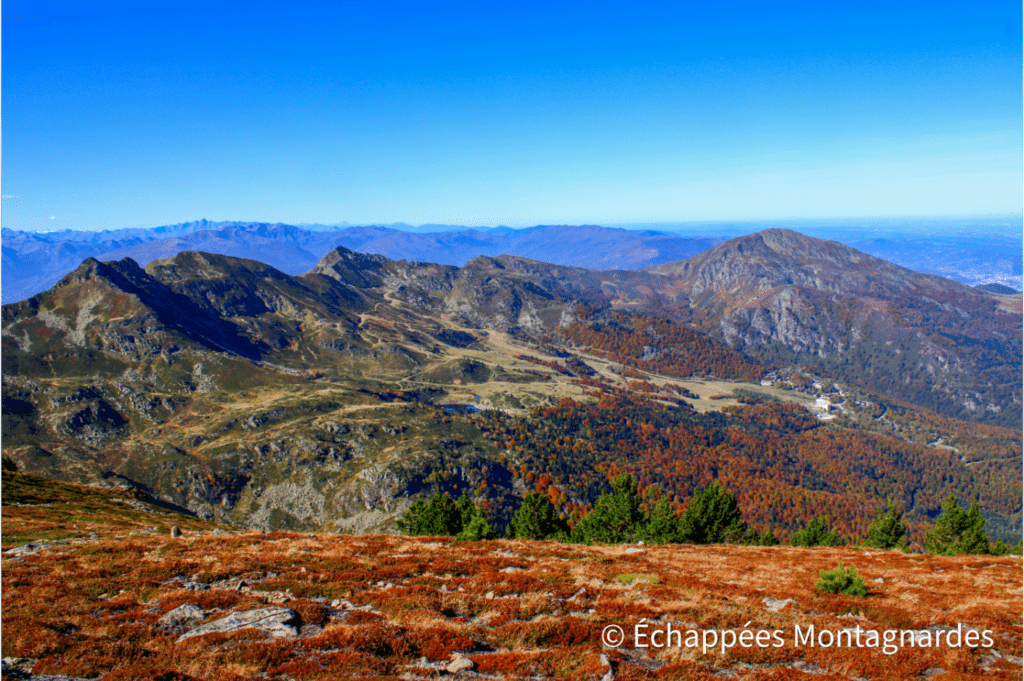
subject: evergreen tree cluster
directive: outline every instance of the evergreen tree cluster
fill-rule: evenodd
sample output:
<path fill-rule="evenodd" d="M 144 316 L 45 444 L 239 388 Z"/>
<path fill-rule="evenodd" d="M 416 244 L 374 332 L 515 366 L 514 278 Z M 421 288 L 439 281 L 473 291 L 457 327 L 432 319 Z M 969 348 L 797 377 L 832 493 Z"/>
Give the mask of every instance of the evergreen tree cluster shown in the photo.
<path fill-rule="evenodd" d="M 842 543 L 837 533 L 829 529 L 829 519 L 823 515 L 811 520 L 805 527 L 793 533 L 790 538 L 790 545 L 796 547 L 813 547 L 822 546 L 831 547 L 838 546 Z"/>
<path fill-rule="evenodd" d="M 458 500 L 454 501 L 447 495 L 437 492 L 429 500 L 417 499 L 398 522 L 397 527 L 405 534 L 415 536 L 454 536 L 458 539 L 472 541 L 497 538 L 498 534 L 490 524 L 482 508 L 474 504 L 467 494 L 463 493 Z"/>
<path fill-rule="evenodd" d="M 992 546 L 985 531 L 985 522 L 981 514 L 978 502 L 974 502 L 966 512 L 962 509 L 955 494 L 951 492 L 942 506 L 942 513 L 937 520 L 934 529 L 927 534 L 926 543 L 928 552 L 940 555 L 979 554 L 1003 555 L 1008 553 L 1021 554 L 1021 542 L 1011 549 L 1000 539 Z"/>
<path fill-rule="evenodd" d="M 652 544 L 688 543 L 693 544 L 731 543 L 766 546 L 775 546 L 780 543 L 770 528 L 761 534 L 747 525 L 734 495 L 722 488 L 717 481 L 693 494 L 681 515 L 664 496 L 656 497 L 644 511 L 637 481 L 626 472 L 611 480 L 611 491 L 601 495 L 590 512 L 577 519 L 572 528 L 558 514 L 546 495 L 539 492 L 528 493 L 506 529 L 507 538 L 612 544 L 641 541 Z M 408 535 L 454 536 L 458 539 L 471 541 L 493 539 L 499 536 L 482 509 L 464 493 L 456 501 L 439 492 L 429 499 L 417 499 L 398 523 L 399 530 Z M 942 513 L 926 540 L 927 551 L 941 555 L 1022 553 L 1021 542 L 1010 548 L 1002 540 L 990 545 L 977 501 L 966 511 L 961 508 L 955 494 L 950 493 L 942 507 Z M 872 521 L 864 544 L 875 548 L 908 550 L 903 512 L 889 500 Z M 826 516 L 818 516 L 790 536 L 789 544 L 795 547 L 840 546 L 843 542 Z"/>
<path fill-rule="evenodd" d="M 592 510 L 577 520 L 571 531 L 566 524 L 555 517 L 554 510 L 543 495 L 535 493 L 529 494 L 510 525 L 509 537 L 541 539 L 558 539 L 587 544 L 598 542 L 609 544 L 642 541 L 653 544 L 680 543 L 707 544 L 724 542 L 770 545 L 779 543 L 770 529 L 763 536 L 747 526 L 734 496 L 726 491 L 716 482 L 692 496 L 685 511 L 679 515 L 665 497 L 660 497 L 647 511 L 643 511 L 637 481 L 630 474 L 621 474 L 611 481 L 611 491 L 600 495 Z"/>

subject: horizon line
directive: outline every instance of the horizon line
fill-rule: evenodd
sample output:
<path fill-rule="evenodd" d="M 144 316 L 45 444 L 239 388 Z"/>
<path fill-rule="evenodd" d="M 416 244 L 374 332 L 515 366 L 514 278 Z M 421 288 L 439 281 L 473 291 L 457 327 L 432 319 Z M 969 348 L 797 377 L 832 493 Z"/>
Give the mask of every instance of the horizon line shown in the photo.
<path fill-rule="evenodd" d="M 60 229 L 23 229 L 2 227 L 3 231 L 42 234 L 51 234 L 65 232 L 89 232 L 98 233 L 137 230 L 147 230 L 204 223 L 215 225 L 231 224 L 246 225 L 280 225 L 300 228 L 315 227 L 328 227 L 340 230 L 361 227 L 380 227 L 406 231 L 402 228 L 420 229 L 432 227 L 471 230 L 507 229 L 517 231 L 542 227 L 562 226 L 567 227 L 593 227 L 642 229 L 646 226 L 654 227 L 674 225 L 711 226 L 715 225 L 730 226 L 751 225 L 761 223 L 829 223 L 913 221 L 930 222 L 948 220 L 1024 220 L 1024 212 L 1018 213 L 979 213 L 932 215 L 903 215 L 848 217 L 733 218 L 623 221 L 592 222 L 586 221 L 575 223 L 561 221 L 541 222 L 521 227 L 513 227 L 505 224 L 479 225 L 428 222 L 415 224 L 399 221 L 392 222 L 376 221 L 351 223 L 347 221 L 331 222 L 291 222 L 264 220 L 212 220 L 205 218 L 173 223 L 152 224 L 147 226 L 124 227 L 101 229 L 67 227 Z"/>

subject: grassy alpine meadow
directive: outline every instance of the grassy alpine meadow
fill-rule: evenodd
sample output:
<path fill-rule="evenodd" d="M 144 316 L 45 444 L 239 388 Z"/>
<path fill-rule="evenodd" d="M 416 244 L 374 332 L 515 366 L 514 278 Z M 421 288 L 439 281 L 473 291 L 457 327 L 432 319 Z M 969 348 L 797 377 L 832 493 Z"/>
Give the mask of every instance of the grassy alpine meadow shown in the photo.
<path fill-rule="evenodd" d="M 855 548 L 807 548 L 716 545 L 573 545 L 547 541 L 499 540 L 461 543 L 450 538 L 231 531 L 142 502 L 127 505 L 123 492 L 81 487 L 5 472 L 3 503 L 3 653 L 6 679 L 50 674 L 92 679 L 264 679 L 431 678 L 452 674 L 466 678 L 637 679 L 1020 679 L 1022 574 L 1020 556 L 938 556 Z M 836 595 L 815 587 L 822 573 L 841 564 L 864 580 L 866 596 Z M 272 613 L 282 623 L 273 628 L 257 622 L 226 630 L 215 623 L 251 612 Z"/>

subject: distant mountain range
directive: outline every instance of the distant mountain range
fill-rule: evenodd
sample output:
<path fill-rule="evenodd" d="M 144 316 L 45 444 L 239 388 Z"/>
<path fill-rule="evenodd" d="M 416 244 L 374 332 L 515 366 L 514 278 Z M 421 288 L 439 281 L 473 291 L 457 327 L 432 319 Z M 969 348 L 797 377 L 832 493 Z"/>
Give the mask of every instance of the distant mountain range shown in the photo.
<path fill-rule="evenodd" d="M 309 271 L 324 253 L 338 246 L 365 253 L 382 255 L 393 260 L 423 261 L 460 266 L 477 256 L 513 255 L 556 264 L 604 270 L 636 270 L 691 257 L 727 240 L 722 235 L 686 236 L 661 231 L 585 226 L 538 226 L 524 229 L 496 228 L 465 228 L 440 225 L 338 226 L 199 221 L 155 228 L 88 232 L 81 231 L 29 232 L 2 229 L 2 301 L 7 304 L 45 290 L 88 257 L 109 261 L 129 257 L 142 265 L 189 250 L 256 259 L 291 275 Z M 968 284 L 1020 285 L 1021 261 L 1013 255 L 1021 245 L 1007 236 L 983 237 L 966 233 L 957 237 L 908 233 L 902 237 L 863 238 L 863 234 L 850 232 L 845 240 L 838 234 L 833 237 L 859 250 L 917 271 L 937 274 Z"/>
<path fill-rule="evenodd" d="M 691 257 L 724 240 L 720 238 L 685 238 L 653 231 L 635 231 L 594 226 L 541 226 L 525 229 L 496 228 L 484 231 L 473 229 L 418 233 L 392 227 L 303 228 L 281 224 L 225 222 L 215 224 L 205 220 L 173 226 L 98 232 L 67 231 L 44 233 L 23 232 L 6 229 L 2 230 L 3 258 L 2 302 L 19 301 L 48 288 L 89 256 L 106 261 L 129 257 L 144 266 L 156 259 L 168 258 L 182 251 L 200 251 L 260 260 L 290 275 L 309 271 L 324 253 L 338 246 L 365 253 L 382 255 L 394 260 L 412 260 L 460 266 L 476 256 L 514 255 L 577 267 L 632 270 Z"/>
<path fill-rule="evenodd" d="M 334 247 L 304 274 L 292 275 L 256 260 L 188 250 L 141 266 L 130 258 L 105 262 L 89 258 L 46 291 L 2 307 L 3 453 L 23 471 L 71 481 L 127 480 L 157 498 L 242 527 L 387 530 L 415 498 L 438 488 L 488 499 L 496 521 L 506 524 L 524 492 L 550 483 L 561 513 L 595 502 L 610 466 L 621 467 L 679 497 L 717 477 L 727 480 L 759 523 L 784 531 L 825 512 L 854 533 L 887 497 L 895 496 L 923 523 L 949 490 L 983 503 L 994 523 L 1020 528 L 1021 296 L 988 292 L 888 263 L 841 244 L 782 230 L 766 230 L 715 245 L 693 257 L 636 271 L 589 269 L 507 255 L 475 257 L 461 266 L 401 260 Z M 804 408 L 818 400 L 837 405 L 833 421 L 818 418 Z M 250 228 L 227 226 L 165 238 L 183 239 Z M 267 235 L 296 229 L 292 227 L 266 226 Z"/>
<path fill-rule="evenodd" d="M 66 342 L 121 346 L 134 357 L 167 350 L 138 349 L 180 334 L 208 349 L 305 369 L 312 358 L 296 349 L 362 345 L 347 330 L 354 315 L 397 303 L 412 327 L 436 326 L 435 315 L 443 313 L 462 326 L 530 335 L 556 332 L 579 314 L 575 306 L 649 313 L 686 324 L 768 366 L 807 365 L 830 375 L 955 417 L 1020 427 L 1021 297 L 975 289 L 938 276 L 914 272 L 837 243 L 775 228 L 724 242 L 688 259 L 638 270 L 581 268 L 509 255 L 475 257 L 461 267 L 422 261 L 405 262 L 337 246 L 302 275 L 294 276 L 257 260 L 188 251 L 151 262 L 144 270 L 128 257 L 104 264 L 90 258 L 46 293 L 22 304 L 4 306 L 5 360 L 39 362 L 36 350 L 53 342 L 41 329 L 60 329 Z M 241 232 L 252 250 L 271 252 L 297 266 L 302 262 L 300 243 L 308 246 L 316 235 L 285 225 L 223 227 L 131 246 L 155 258 L 188 242 L 221 239 L 227 245 Z M 558 249 L 569 258 L 571 232 L 595 254 L 594 243 L 622 243 L 618 229 L 544 227 L 520 236 L 519 244 L 527 249 L 529 235 L 537 235 L 535 250 Z M 420 236 L 379 228 L 349 228 L 344 238 L 364 237 L 361 248 L 371 250 L 402 238 L 404 248 Z M 631 258 L 639 264 L 662 255 L 651 250 L 606 257 Z M 654 244 L 664 235 L 640 235 L 641 243 Z M 51 310 L 78 311 L 67 320 Z M 452 232 L 453 244 L 472 237 Z M 292 235 L 293 252 L 287 252 L 285 234 Z M 564 241 L 552 244 L 552 234 L 566 234 Z M 95 342 L 81 339 L 100 332 Z"/>

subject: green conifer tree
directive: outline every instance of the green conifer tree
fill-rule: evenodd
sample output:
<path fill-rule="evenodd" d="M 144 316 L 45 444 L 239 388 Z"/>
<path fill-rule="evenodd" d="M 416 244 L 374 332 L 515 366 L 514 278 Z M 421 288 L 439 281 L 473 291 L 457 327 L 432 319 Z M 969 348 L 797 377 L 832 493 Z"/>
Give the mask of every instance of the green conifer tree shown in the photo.
<path fill-rule="evenodd" d="M 902 523 L 903 511 L 895 508 L 891 500 L 887 500 L 886 507 L 878 512 L 871 524 L 865 544 L 871 547 L 883 549 L 906 549 L 907 544 L 905 536 L 907 531 L 907 525 Z"/>
<path fill-rule="evenodd" d="M 802 547 L 830 546 L 837 546 L 841 543 L 837 533 L 830 531 L 828 518 L 824 515 L 811 520 L 804 528 L 794 533 L 790 538 L 790 545 Z"/>
<path fill-rule="evenodd" d="M 724 541 L 740 541 L 746 531 L 746 525 L 742 518 L 735 496 L 725 491 L 716 480 L 708 487 L 694 493 L 679 521 L 683 541 L 698 544 L 720 543 Z"/>
<path fill-rule="evenodd" d="M 498 533 L 489 522 L 482 508 L 471 504 L 471 508 L 465 512 L 468 518 L 464 523 L 462 528 L 456 535 L 456 539 L 460 541 L 474 541 L 489 540 L 498 538 Z"/>
<path fill-rule="evenodd" d="M 984 529 L 985 525 L 978 503 L 974 502 L 968 511 L 964 511 L 960 506 L 955 493 L 950 492 L 942 506 L 942 513 L 936 521 L 934 529 L 927 534 L 926 545 L 929 552 L 940 555 L 975 554 L 984 554 L 990 551 L 988 539 Z"/>
<path fill-rule="evenodd" d="M 462 521 L 461 514 L 455 503 L 447 495 L 437 492 L 427 501 L 419 498 L 396 523 L 400 531 L 408 535 L 419 536 L 433 536 L 454 535 L 462 529 Z"/>
<path fill-rule="evenodd" d="M 643 524 L 638 537 L 648 543 L 655 544 L 677 543 L 682 540 L 682 534 L 680 530 L 679 519 L 675 511 L 666 498 L 662 496 L 651 510 L 647 522 Z"/>
<path fill-rule="evenodd" d="M 950 492 L 942 506 L 942 512 L 936 521 L 935 527 L 926 536 L 926 542 L 927 550 L 931 553 L 942 555 L 952 555 L 956 553 L 955 549 L 960 537 L 966 528 L 965 515 L 959 504 L 955 493 Z"/>
<path fill-rule="evenodd" d="M 976 500 L 971 506 L 965 517 L 966 528 L 961 536 L 957 546 L 957 553 L 980 555 L 989 554 L 991 549 L 988 537 L 985 531 L 985 522 L 980 512 L 979 504 Z"/>
<path fill-rule="evenodd" d="M 472 500 L 464 490 L 455 503 L 457 519 L 457 524 L 460 532 L 476 515 L 477 508 Z"/>
<path fill-rule="evenodd" d="M 577 523 L 570 536 L 570 541 L 577 543 L 586 543 L 601 542 L 610 544 L 633 541 L 636 537 L 642 520 L 639 510 L 640 501 L 636 481 L 627 473 L 620 475 L 613 479 L 611 485 L 614 492 L 602 494 L 592 510 Z"/>
<path fill-rule="evenodd" d="M 521 505 L 515 514 L 506 531 L 506 536 L 511 538 L 544 540 L 551 538 L 559 534 L 568 532 L 568 525 L 556 516 L 555 510 L 545 495 L 539 492 L 530 492 L 525 496 Z"/>

